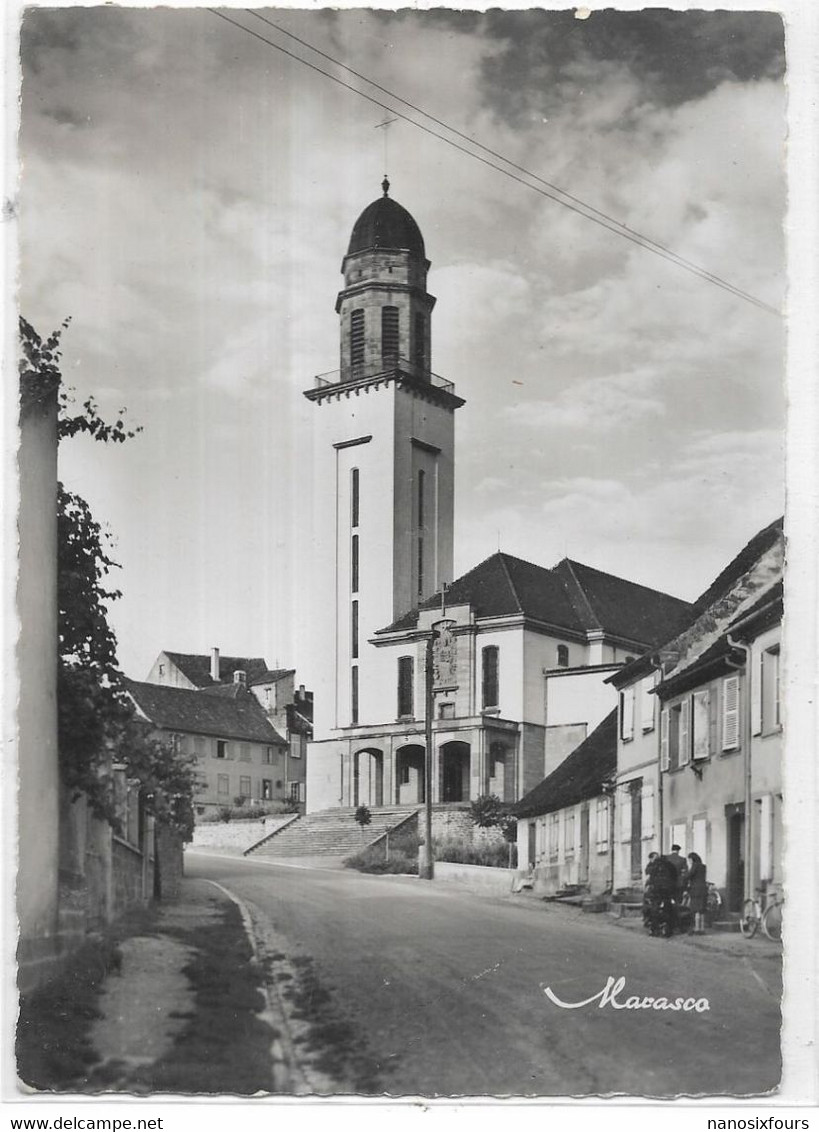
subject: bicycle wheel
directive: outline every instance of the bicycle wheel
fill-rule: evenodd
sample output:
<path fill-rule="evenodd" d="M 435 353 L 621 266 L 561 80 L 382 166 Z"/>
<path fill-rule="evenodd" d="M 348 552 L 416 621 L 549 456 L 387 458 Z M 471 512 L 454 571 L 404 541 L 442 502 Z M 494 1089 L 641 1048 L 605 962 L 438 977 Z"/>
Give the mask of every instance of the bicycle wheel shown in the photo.
<path fill-rule="evenodd" d="M 744 904 L 742 915 L 740 921 L 740 930 L 743 936 L 750 939 L 755 935 L 759 927 L 760 919 L 756 902 L 751 899 L 747 899 Z"/>
<path fill-rule="evenodd" d="M 781 940 L 782 922 L 782 904 L 778 902 L 777 903 L 769 904 L 764 913 L 762 919 L 762 927 L 764 932 L 768 939 L 777 942 Z"/>

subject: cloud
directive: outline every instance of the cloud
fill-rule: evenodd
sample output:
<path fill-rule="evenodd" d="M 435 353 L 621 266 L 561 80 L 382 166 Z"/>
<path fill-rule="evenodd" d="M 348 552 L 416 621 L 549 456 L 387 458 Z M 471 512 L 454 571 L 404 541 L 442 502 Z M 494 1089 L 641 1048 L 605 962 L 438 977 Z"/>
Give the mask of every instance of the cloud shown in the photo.
<path fill-rule="evenodd" d="M 553 401 L 525 402 L 505 408 L 504 413 L 509 422 L 519 427 L 545 432 L 573 430 L 579 435 L 586 433 L 624 433 L 636 425 L 645 425 L 666 413 L 666 406 L 660 395 L 659 386 L 660 382 L 656 373 L 639 372 L 592 379 L 575 383 L 561 391 Z"/>

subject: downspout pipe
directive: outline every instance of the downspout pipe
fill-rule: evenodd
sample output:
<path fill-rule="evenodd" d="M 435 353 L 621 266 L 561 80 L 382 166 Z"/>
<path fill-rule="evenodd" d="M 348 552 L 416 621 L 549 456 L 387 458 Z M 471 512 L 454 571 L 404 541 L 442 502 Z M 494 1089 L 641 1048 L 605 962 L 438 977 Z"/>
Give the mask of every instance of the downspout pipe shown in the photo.
<path fill-rule="evenodd" d="M 745 813 L 744 832 L 744 857 L 743 900 L 749 899 L 752 894 L 752 776 L 751 744 L 752 740 L 751 703 L 751 681 L 752 677 L 749 646 L 734 639 L 731 634 L 726 634 L 726 641 L 731 648 L 743 654 L 743 663 L 737 663 L 728 658 L 729 667 L 745 672 L 744 696 L 740 700 L 742 719 L 743 761 L 744 773 L 744 809 Z"/>
<path fill-rule="evenodd" d="M 663 772 L 661 756 L 661 718 L 657 728 L 657 767 L 658 771 L 657 782 L 657 808 L 658 850 L 661 856 L 663 855 L 664 808 L 663 801 Z M 653 671 L 659 671 L 661 683 L 663 674 L 662 663 L 658 654 L 648 657 Z M 662 705 L 658 695 L 657 700 L 660 705 L 660 710 L 662 713 Z M 656 694 L 656 687 L 652 694 Z"/>

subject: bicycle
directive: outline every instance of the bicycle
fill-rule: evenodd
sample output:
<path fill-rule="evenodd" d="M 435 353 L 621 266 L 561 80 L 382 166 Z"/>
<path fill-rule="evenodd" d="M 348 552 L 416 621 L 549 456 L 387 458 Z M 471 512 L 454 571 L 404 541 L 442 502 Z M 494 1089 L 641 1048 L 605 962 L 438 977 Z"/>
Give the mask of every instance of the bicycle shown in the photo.
<path fill-rule="evenodd" d="M 781 940 L 782 918 L 782 911 L 784 904 L 784 897 L 779 894 L 772 894 L 765 902 L 763 909 L 760 901 L 766 894 L 763 889 L 759 889 L 756 897 L 747 899 L 743 907 L 743 912 L 740 921 L 740 931 L 744 937 L 750 939 L 755 935 L 760 927 L 767 938 L 772 941 L 777 942 Z"/>

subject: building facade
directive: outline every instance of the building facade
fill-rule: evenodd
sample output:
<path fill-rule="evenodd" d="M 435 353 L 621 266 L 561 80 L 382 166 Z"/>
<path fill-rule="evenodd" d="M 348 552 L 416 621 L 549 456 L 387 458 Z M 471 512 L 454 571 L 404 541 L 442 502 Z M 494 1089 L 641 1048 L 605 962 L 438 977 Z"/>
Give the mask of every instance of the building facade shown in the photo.
<path fill-rule="evenodd" d="M 317 666 L 315 730 L 308 757 L 308 809 L 419 804 L 424 801 L 425 720 L 429 709 L 433 736 L 432 803 L 463 803 L 490 792 L 511 803 L 521 798 L 562 761 L 616 705 L 607 676 L 671 631 L 689 609 L 688 604 L 566 559 L 551 570 L 499 552 L 453 582 L 454 414 L 464 403 L 451 384 L 431 371 L 431 317 L 434 300 L 426 290 L 428 267 L 423 238 L 413 217 L 389 197 L 386 180 L 383 197 L 369 205 L 356 222 L 343 263 L 344 287 L 335 306 L 340 320 L 340 369 L 318 377 L 305 395 L 314 405 L 314 520 L 317 531 L 312 592 L 328 597 L 315 605 L 313 655 Z M 427 705 L 427 667 L 433 696 Z"/>
<path fill-rule="evenodd" d="M 129 681 L 126 686 L 140 716 L 154 727 L 157 737 L 170 741 L 179 753 L 195 757 L 201 785 L 194 802 L 197 818 L 227 807 L 289 801 L 291 795 L 286 780 L 288 742 L 275 730 L 256 699 L 239 681 L 209 690 L 198 690 Z"/>

